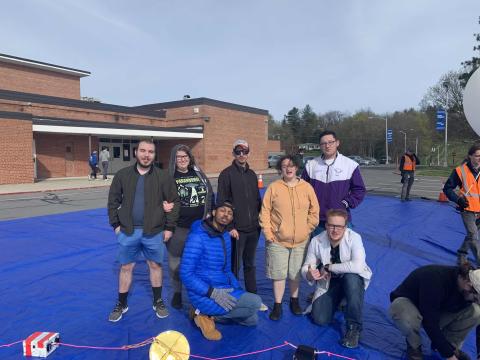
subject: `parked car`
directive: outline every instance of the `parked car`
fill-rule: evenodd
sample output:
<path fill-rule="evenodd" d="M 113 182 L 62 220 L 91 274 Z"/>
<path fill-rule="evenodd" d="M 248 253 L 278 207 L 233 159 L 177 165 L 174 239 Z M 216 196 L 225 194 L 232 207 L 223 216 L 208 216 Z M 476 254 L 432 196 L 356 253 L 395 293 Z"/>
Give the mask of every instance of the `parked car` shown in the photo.
<path fill-rule="evenodd" d="M 378 163 L 376 159 L 372 157 L 366 157 L 362 158 L 364 159 L 366 163 L 365 165 L 371 166 L 373 165 L 377 165 Z"/>
<path fill-rule="evenodd" d="M 361 157 L 357 155 L 350 155 L 347 157 L 353 160 L 359 164 L 362 165 L 363 160 L 362 157 Z"/>
<path fill-rule="evenodd" d="M 381 159 L 380 157 L 379 163 L 382 164 L 386 164 L 386 157 L 382 157 Z M 388 162 L 391 163 L 392 161 L 391 157 L 389 155 L 388 160 Z"/>
<path fill-rule="evenodd" d="M 275 167 L 278 161 L 281 157 L 281 155 L 269 155 L 268 158 L 268 168 L 270 168 Z"/>
<path fill-rule="evenodd" d="M 303 169 L 306 166 L 307 162 L 315 158 L 314 156 L 305 156 L 305 158 L 304 156 L 302 160 L 303 164 Z"/>

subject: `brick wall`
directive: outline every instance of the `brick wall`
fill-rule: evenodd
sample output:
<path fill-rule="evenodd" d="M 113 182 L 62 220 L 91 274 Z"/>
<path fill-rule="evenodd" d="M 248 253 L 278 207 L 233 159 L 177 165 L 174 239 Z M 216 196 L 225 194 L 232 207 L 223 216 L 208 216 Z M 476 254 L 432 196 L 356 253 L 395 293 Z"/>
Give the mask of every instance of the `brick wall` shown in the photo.
<path fill-rule="evenodd" d="M 54 96 L 76 99 L 80 99 L 80 77 L 69 75 L 51 71 L 43 70 L 5 63 L 0 62 L 0 89 Z"/>
<path fill-rule="evenodd" d="M 88 136 L 56 134 L 35 133 L 34 137 L 35 141 L 37 157 L 37 177 L 41 179 L 45 178 L 86 176 L 90 173 L 90 168 L 88 164 L 89 154 Z M 98 149 L 98 139 L 92 136 L 92 150 Z"/>
<path fill-rule="evenodd" d="M 240 139 L 246 140 L 250 146 L 250 153 L 248 161 L 249 165 L 255 170 L 264 170 L 267 166 L 267 137 L 268 131 L 267 120 L 267 115 L 261 115 L 245 112 L 207 106 L 205 110 L 210 119 L 209 121 L 204 123 L 204 139 L 205 159 L 204 163 L 205 171 L 210 172 L 218 172 L 230 165 L 233 159 L 232 152 L 232 147 L 235 140 Z"/>
<path fill-rule="evenodd" d="M 34 176 L 34 168 L 32 152 L 32 125 L 31 121 L 10 119 L 6 118 L 0 118 L 0 124 L 1 128 L 0 135 L 0 184 L 32 183 Z"/>
<path fill-rule="evenodd" d="M 268 148 L 268 152 L 281 152 L 281 142 L 278 140 L 268 140 L 267 146 Z"/>

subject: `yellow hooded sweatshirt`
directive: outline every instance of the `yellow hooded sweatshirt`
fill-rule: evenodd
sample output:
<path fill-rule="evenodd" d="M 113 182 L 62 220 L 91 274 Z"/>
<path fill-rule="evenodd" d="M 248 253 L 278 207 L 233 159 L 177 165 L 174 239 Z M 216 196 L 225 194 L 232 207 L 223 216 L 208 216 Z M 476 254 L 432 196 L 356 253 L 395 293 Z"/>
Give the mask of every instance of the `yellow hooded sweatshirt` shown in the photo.
<path fill-rule="evenodd" d="M 311 185 L 302 179 L 294 186 L 290 187 L 281 178 L 272 183 L 267 189 L 265 193 L 259 218 L 261 226 L 267 241 L 275 242 L 285 247 L 290 248 L 295 247 L 308 240 L 311 232 L 315 229 L 319 222 L 319 214 L 320 210 L 318 201 L 314 191 Z"/>

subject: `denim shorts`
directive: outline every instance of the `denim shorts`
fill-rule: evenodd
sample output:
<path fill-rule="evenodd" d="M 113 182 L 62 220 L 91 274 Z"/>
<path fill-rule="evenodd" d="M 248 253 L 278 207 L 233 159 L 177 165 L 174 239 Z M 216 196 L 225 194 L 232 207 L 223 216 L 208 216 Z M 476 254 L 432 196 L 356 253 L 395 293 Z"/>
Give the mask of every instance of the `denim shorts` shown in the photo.
<path fill-rule="evenodd" d="M 165 249 L 165 245 L 163 241 L 163 231 L 155 235 L 147 236 L 143 234 L 143 229 L 139 228 L 135 228 L 133 234 L 127 235 L 121 230 L 117 236 L 117 238 L 119 245 L 117 260 L 122 264 L 135 263 L 141 251 L 145 258 L 162 265 Z"/>

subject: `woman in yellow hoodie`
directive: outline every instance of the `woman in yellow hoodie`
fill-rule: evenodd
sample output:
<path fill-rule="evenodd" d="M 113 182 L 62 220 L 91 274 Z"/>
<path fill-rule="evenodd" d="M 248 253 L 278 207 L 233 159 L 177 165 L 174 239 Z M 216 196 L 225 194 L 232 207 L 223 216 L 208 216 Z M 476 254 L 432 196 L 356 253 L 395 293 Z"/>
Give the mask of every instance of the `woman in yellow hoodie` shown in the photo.
<path fill-rule="evenodd" d="M 297 171 L 299 167 L 297 157 L 287 155 L 280 158 L 277 164 L 277 169 L 281 174 L 282 178 L 272 183 L 267 189 L 264 196 L 260 216 L 260 222 L 266 241 L 266 276 L 273 280 L 274 306 L 269 316 L 271 320 L 279 320 L 282 315 L 282 308 L 281 304 L 285 289 L 286 278 L 289 278 L 290 300 L 290 309 L 296 315 L 301 315 L 302 311 L 298 298 L 301 270 L 307 249 L 310 233 L 315 229 L 319 222 L 319 203 L 311 185 L 297 176 Z"/>

